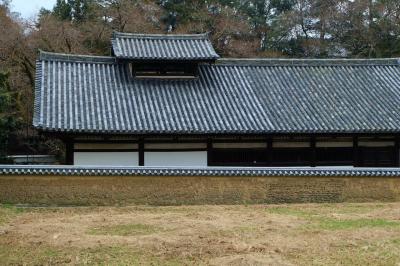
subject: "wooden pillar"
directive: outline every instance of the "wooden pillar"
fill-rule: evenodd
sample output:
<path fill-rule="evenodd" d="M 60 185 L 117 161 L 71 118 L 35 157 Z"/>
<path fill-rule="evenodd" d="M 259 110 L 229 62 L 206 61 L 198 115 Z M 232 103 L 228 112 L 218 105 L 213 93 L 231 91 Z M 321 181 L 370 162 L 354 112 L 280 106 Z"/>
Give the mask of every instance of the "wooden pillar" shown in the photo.
<path fill-rule="evenodd" d="M 144 139 L 142 138 L 140 139 L 139 140 L 138 146 L 139 158 L 139 166 L 144 166 Z"/>
<path fill-rule="evenodd" d="M 358 136 L 353 136 L 353 166 L 356 167 L 360 166 L 359 153 Z"/>
<path fill-rule="evenodd" d="M 211 166 L 212 162 L 212 140 L 213 139 L 209 138 L 207 140 L 207 166 Z"/>
<path fill-rule="evenodd" d="M 74 163 L 74 144 L 73 140 L 69 139 L 68 138 L 65 142 L 66 149 L 65 162 L 66 165 L 73 165 Z"/>
<path fill-rule="evenodd" d="M 267 150 L 266 154 L 267 158 L 266 157 L 267 165 L 270 166 L 272 165 L 273 153 L 273 148 L 272 143 L 273 145 L 273 141 L 272 137 L 268 137 L 270 138 L 267 138 Z"/>
<path fill-rule="evenodd" d="M 312 135 L 310 142 L 310 165 L 311 167 L 315 167 L 316 165 L 317 158 L 316 157 L 316 138 L 313 136 Z"/>

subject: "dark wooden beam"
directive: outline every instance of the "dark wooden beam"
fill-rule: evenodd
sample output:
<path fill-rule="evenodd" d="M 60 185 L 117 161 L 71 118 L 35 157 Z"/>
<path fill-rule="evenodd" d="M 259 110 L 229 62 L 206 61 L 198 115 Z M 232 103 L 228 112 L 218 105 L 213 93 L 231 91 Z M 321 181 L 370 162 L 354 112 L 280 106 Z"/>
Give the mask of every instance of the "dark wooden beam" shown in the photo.
<path fill-rule="evenodd" d="M 205 139 L 215 137 L 232 137 L 236 138 L 240 136 L 243 137 L 257 137 L 261 139 L 265 139 L 266 134 L 270 137 L 308 137 L 312 136 L 335 137 L 343 137 L 364 136 L 368 136 L 372 137 L 377 136 L 393 136 L 399 133 L 396 132 L 392 133 L 384 133 L 386 132 L 378 133 L 375 132 L 371 133 L 315 133 L 311 134 L 301 133 L 282 133 L 260 134 L 221 133 L 207 134 L 177 134 L 169 133 L 161 134 L 157 133 L 137 134 L 132 134 L 122 133 L 118 134 L 108 133 L 76 133 L 48 132 L 41 130 L 39 130 L 40 133 L 47 137 L 59 138 L 60 139 L 80 137 L 99 136 L 103 137 L 107 136 L 112 137 L 118 137 L 122 136 L 136 138 L 163 137 L 188 137 L 192 138 L 196 137 Z"/>
<path fill-rule="evenodd" d="M 112 153 L 119 152 L 138 152 L 138 149 L 74 149 L 74 152 L 108 152 Z"/>

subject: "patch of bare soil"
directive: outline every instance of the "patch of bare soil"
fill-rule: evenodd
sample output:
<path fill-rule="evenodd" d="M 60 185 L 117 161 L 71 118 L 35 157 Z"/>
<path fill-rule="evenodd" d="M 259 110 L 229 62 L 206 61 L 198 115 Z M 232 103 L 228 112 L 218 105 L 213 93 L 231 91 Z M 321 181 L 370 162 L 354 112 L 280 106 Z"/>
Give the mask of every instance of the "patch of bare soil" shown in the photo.
<path fill-rule="evenodd" d="M 0 232 L 7 232 L 0 236 L 0 260 L 2 245 L 21 247 L 39 246 L 64 250 L 94 250 L 106 247 L 125 247 L 132 251 L 145 254 L 160 259 L 160 265 L 166 259 L 175 259 L 184 264 L 237 265 L 292 265 L 318 263 L 320 257 L 331 257 L 333 262 L 338 259 L 334 257 L 347 248 L 354 250 L 354 255 L 358 252 L 368 252 L 362 248 L 369 245 L 373 251 L 370 261 L 386 259 L 386 262 L 400 262 L 400 258 L 390 252 L 400 250 L 400 227 L 390 224 L 377 225 L 371 228 L 361 226 L 348 229 L 341 228 L 329 230 L 319 227 L 320 223 L 346 219 L 388 219 L 392 221 L 398 221 L 400 217 L 400 202 L 390 204 L 361 204 L 357 205 L 345 204 L 326 204 L 280 205 L 220 206 L 138 207 L 60 208 L 29 209 L 19 214 L 7 223 L 0 225 Z M 381 243 L 382 255 L 373 248 L 377 242 Z M 109 263 L 113 264 L 112 255 Z"/>

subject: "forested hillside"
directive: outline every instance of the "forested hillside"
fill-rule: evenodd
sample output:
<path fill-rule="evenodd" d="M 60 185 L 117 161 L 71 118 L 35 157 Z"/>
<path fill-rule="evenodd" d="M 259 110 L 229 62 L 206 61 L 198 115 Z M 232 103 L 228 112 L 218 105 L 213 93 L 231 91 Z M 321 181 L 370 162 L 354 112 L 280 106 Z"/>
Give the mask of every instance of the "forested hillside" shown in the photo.
<path fill-rule="evenodd" d="M 30 128 L 33 110 L 33 91 L 35 80 L 35 62 L 39 49 L 47 51 L 68 53 L 110 55 L 110 40 L 112 31 L 144 33 L 195 33 L 208 32 L 216 50 L 222 57 L 303 57 L 317 58 L 344 57 L 356 58 L 363 57 L 395 57 L 400 55 L 400 1 L 396 0 L 58 0 L 53 10 L 41 9 L 36 21 L 24 21 L 18 15 L 10 12 L 10 1 L 0 1 L 0 151 L 6 149 L 9 134 L 4 132 L 19 132 L 17 142 L 24 142 L 29 152 L 36 153 L 40 148 L 54 153 L 59 147 L 47 141 L 44 148 L 39 146 L 35 131 Z"/>

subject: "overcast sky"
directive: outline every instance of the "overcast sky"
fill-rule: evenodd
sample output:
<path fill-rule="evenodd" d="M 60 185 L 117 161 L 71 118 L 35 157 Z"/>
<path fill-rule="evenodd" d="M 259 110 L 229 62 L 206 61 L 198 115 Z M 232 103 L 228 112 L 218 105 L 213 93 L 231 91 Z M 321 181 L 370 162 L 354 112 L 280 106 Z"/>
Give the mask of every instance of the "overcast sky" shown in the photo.
<path fill-rule="evenodd" d="M 57 0 L 12 0 L 11 3 L 11 9 L 12 11 L 20 13 L 23 18 L 28 19 L 33 17 L 38 14 L 38 11 L 43 7 L 47 9 L 52 9 L 56 1 Z"/>

